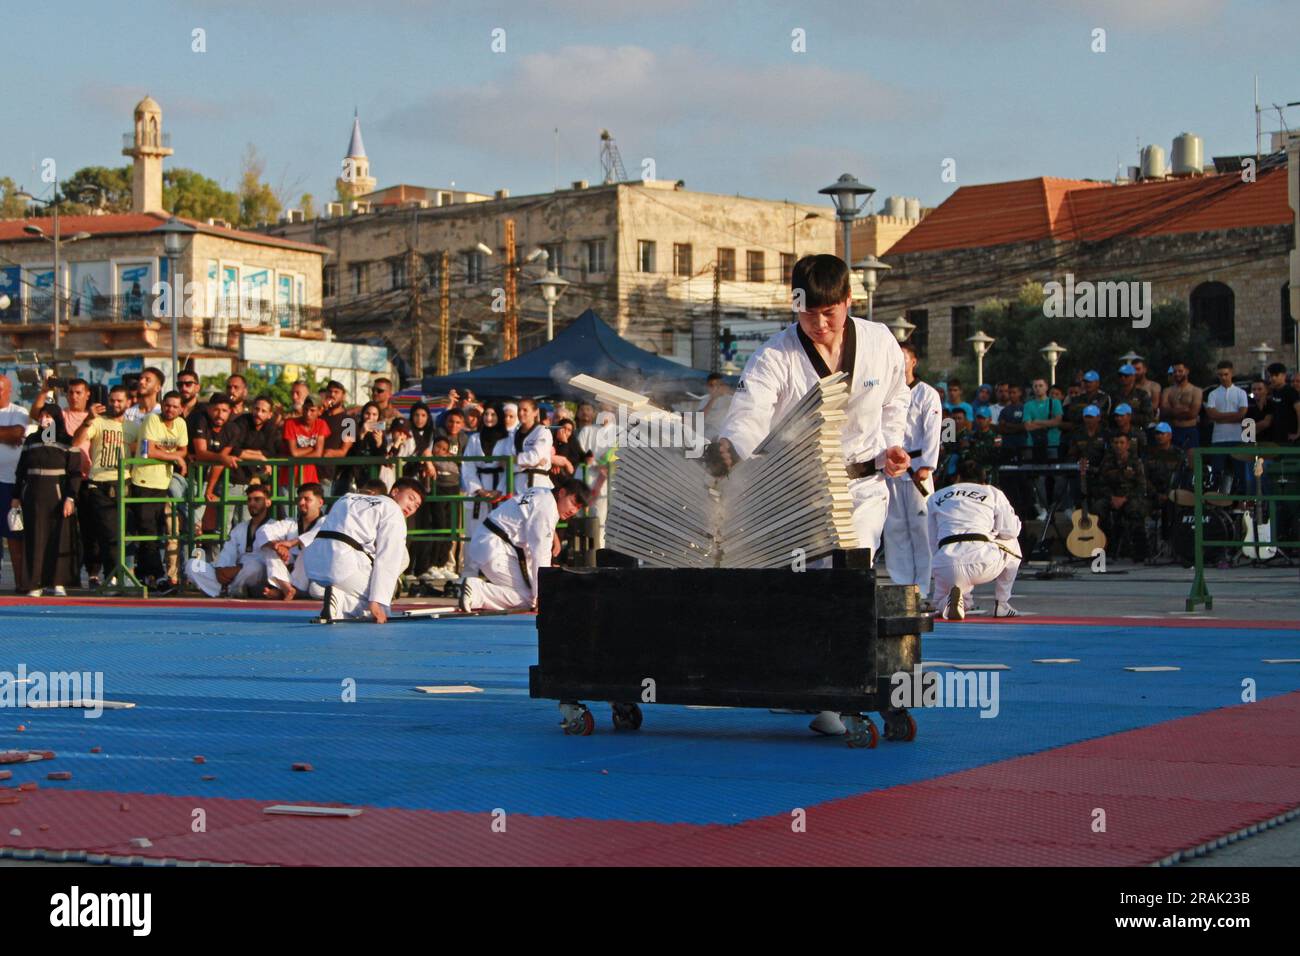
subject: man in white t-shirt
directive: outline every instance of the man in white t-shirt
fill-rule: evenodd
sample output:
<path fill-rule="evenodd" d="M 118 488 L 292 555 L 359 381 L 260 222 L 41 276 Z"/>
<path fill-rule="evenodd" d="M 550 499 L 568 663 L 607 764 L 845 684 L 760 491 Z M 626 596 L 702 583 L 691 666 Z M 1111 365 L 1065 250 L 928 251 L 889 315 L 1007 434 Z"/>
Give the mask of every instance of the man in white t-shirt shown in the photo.
<path fill-rule="evenodd" d="M 13 383 L 9 376 L 0 374 L 0 504 L 1 514 L 8 516 L 12 499 L 17 466 L 30 422 L 28 411 L 25 407 L 11 403 Z M 11 532 L 7 520 L 0 520 L 0 535 L 7 539 L 16 580 L 20 579 L 23 557 L 21 532 Z"/>
<path fill-rule="evenodd" d="M 1207 417 L 1213 424 L 1211 439 L 1211 446 L 1242 445 L 1242 423 L 1251 402 L 1245 391 L 1233 384 L 1233 362 L 1225 360 L 1218 363 L 1217 376 L 1220 384 L 1208 394 L 1203 405 Z M 1220 493 L 1232 493 L 1233 488 L 1245 489 L 1247 462 L 1234 460 L 1229 455 L 1214 455 L 1209 459 Z"/>

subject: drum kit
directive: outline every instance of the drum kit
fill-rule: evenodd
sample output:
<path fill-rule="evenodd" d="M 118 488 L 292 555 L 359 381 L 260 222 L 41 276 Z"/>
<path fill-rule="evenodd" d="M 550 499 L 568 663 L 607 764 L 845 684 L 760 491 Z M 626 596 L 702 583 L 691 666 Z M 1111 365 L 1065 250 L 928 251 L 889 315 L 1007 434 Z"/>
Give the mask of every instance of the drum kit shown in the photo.
<path fill-rule="evenodd" d="M 1203 495 L 1202 516 L 1202 540 L 1241 541 L 1241 547 L 1209 546 L 1204 549 L 1205 564 L 1231 563 L 1237 557 L 1245 558 L 1256 566 L 1281 558 L 1288 566 L 1293 563 L 1290 556 L 1272 543 L 1278 533 L 1264 513 L 1263 503 L 1255 499 L 1249 511 L 1234 510 L 1235 501 L 1227 496 L 1208 493 Z M 1195 495 L 1190 486 L 1191 478 L 1186 469 L 1180 469 L 1167 496 L 1176 508 L 1170 544 L 1173 555 L 1187 568 L 1195 564 Z M 1256 493 L 1262 488 L 1263 458 L 1249 454 L 1233 455 L 1233 459 L 1253 462 L 1253 474 Z M 1285 494 L 1291 482 L 1286 473 L 1279 473 L 1272 481 L 1279 493 Z M 1207 465 L 1202 488 L 1211 487 L 1211 473 Z"/>

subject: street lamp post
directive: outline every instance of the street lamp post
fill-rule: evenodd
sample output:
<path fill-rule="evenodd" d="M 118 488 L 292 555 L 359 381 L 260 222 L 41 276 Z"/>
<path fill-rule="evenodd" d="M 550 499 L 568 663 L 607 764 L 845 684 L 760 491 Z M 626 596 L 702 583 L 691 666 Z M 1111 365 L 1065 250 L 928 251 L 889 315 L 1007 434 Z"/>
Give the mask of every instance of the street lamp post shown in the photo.
<path fill-rule="evenodd" d="M 916 327 L 915 324 L 909 322 L 902 313 L 896 317 L 884 323 L 890 330 L 900 344 L 907 340 Z"/>
<path fill-rule="evenodd" d="M 846 263 L 852 263 L 851 244 L 851 229 L 853 223 L 876 189 L 859 182 L 850 174 L 846 173 L 841 175 L 835 183 L 818 190 L 819 194 L 828 195 L 832 198 L 836 209 L 836 218 L 841 224 L 843 235 L 843 256 Z M 866 197 L 859 205 L 857 197 L 861 195 Z"/>
<path fill-rule="evenodd" d="M 1048 362 L 1050 370 L 1050 385 L 1055 385 L 1056 370 L 1060 355 L 1064 354 L 1068 350 L 1053 341 L 1039 350 Z M 1123 357 L 1124 361 L 1129 362 L 1136 360 L 1132 353 Z M 1135 358 L 1140 359 L 1141 355 Z"/>
<path fill-rule="evenodd" d="M 976 387 L 983 383 L 984 379 L 983 372 L 983 359 L 988 350 L 996 340 L 985 334 L 981 329 L 967 339 L 973 347 L 977 361 L 977 380 Z"/>
<path fill-rule="evenodd" d="M 185 241 L 197 230 L 173 215 L 153 232 L 163 234 L 164 250 L 168 258 L 170 291 L 169 296 L 171 327 L 171 374 L 173 381 L 179 373 L 178 345 L 179 331 L 179 311 L 182 307 L 178 300 L 184 296 L 184 278 L 177 273 L 177 262 L 184 248 Z"/>
<path fill-rule="evenodd" d="M 1262 342 L 1248 351 L 1254 356 L 1258 364 L 1261 377 L 1265 377 L 1269 359 L 1275 350 L 1265 342 Z"/>
<path fill-rule="evenodd" d="M 1126 364 L 1132 364 L 1135 362 L 1144 360 L 1144 356 L 1141 355 L 1132 350 L 1121 357 L 1121 361 Z"/>
<path fill-rule="evenodd" d="M 53 317 L 53 347 L 56 354 L 61 350 L 60 306 L 61 294 L 61 246 L 64 241 L 71 243 L 90 237 L 89 232 L 80 232 L 66 239 L 62 237 L 60 225 L 59 207 L 67 198 L 59 193 L 59 185 L 56 179 L 52 197 L 48 200 L 43 200 L 24 190 L 17 192 L 15 197 L 29 203 L 36 203 L 52 209 L 53 229 L 53 236 L 47 236 L 42 228 L 34 224 L 24 225 L 24 232 L 52 242 L 54 259 L 52 293 Z"/>
<path fill-rule="evenodd" d="M 473 358 L 476 350 L 484 344 L 471 335 L 466 334 L 459 339 L 456 343 L 461 349 L 465 364 L 464 371 L 471 371 Z"/>
<path fill-rule="evenodd" d="M 549 269 L 543 277 L 532 282 L 531 285 L 540 288 L 547 307 L 547 341 L 551 341 L 554 337 L 554 323 L 553 318 L 554 308 L 559 297 L 570 283 Z"/>
<path fill-rule="evenodd" d="M 868 321 L 873 319 L 873 299 L 874 293 L 884 272 L 889 271 L 892 267 L 872 255 L 854 264 L 853 268 L 859 271 L 868 302 Z"/>

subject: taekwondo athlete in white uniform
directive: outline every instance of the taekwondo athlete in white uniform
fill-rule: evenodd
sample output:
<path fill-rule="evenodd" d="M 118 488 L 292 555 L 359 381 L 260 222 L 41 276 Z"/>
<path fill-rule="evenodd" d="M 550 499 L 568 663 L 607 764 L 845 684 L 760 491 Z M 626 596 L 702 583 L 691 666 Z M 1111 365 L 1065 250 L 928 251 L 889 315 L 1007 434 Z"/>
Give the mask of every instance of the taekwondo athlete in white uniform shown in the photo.
<path fill-rule="evenodd" d="M 999 489 L 986 483 L 982 467 L 973 461 L 963 461 L 958 468 L 958 482 L 942 489 L 928 499 L 928 533 L 933 555 L 932 568 L 936 595 L 946 595 L 945 619 L 963 620 L 972 589 L 979 584 L 995 582 L 994 615 L 998 617 L 1016 616 L 1018 612 L 1009 603 L 1015 578 L 1022 559 L 1018 539 L 1021 523 L 1005 494 Z"/>
<path fill-rule="evenodd" d="M 308 581 L 301 553 L 314 539 L 324 520 L 323 488 L 317 483 L 306 483 L 298 488 L 298 517 L 267 522 L 257 533 L 255 544 L 266 563 L 268 585 L 264 593 L 268 599 L 293 600 L 298 593 L 306 592 L 315 599 L 324 598 L 324 587 Z"/>
<path fill-rule="evenodd" d="M 186 575 L 194 585 L 210 597 L 218 597 L 224 591 L 230 597 L 262 597 L 267 583 L 266 553 L 260 550 L 258 536 L 267 525 L 273 523 L 269 518 L 269 499 L 266 489 L 258 483 L 248 485 L 246 507 L 249 518 L 235 525 L 215 561 L 210 565 L 198 550 L 185 566 Z"/>
<path fill-rule="evenodd" d="M 518 427 L 497 442 L 492 454 L 514 456 L 514 489 L 516 494 L 528 488 L 538 487 L 549 489 L 553 486 L 549 475 L 553 456 L 553 437 L 549 428 L 539 423 L 540 414 L 536 402 L 530 399 L 523 399 L 518 404 Z"/>
<path fill-rule="evenodd" d="M 407 519 L 421 508 L 425 494 L 422 484 L 411 478 L 398 478 L 387 496 L 354 493 L 345 495 L 334 503 L 312 542 L 303 552 L 301 558 L 309 581 L 326 588 L 320 619 L 323 623 L 344 618 L 371 618 L 376 623 L 385 624 L 400 575 L 409 563 L 406 541 Z"/>
<path fill-rule="evenodd" d="M 777 422 L 823 378 L 840 371 L 847 373 L 850 389 L 842 438 L 853 503 L 852 521 L 860 546 L 878 550 L 890 498 L 884 477 L 905 474 L 911 460 L 902 445 L 911 394 L 907 386 L 903 352 L 886 326 L 849 315 L 851 292 L 849 268 L 838 257 L 824 254 L 803 257 L 794 266 L 791 283 L 797 321 L 762 344 L 745 365 L 717 444 L 717 454 L 726 468 L 749 456 Z M 810 725 L 814 731 L 832 735 L 844 734 L 845 728 L 837 713 L 824 710 Z"/>
<path fill-rule="evenodd" d="M 893 582 L 900 585 L 917 584 L 923 601 L 929 598 L 931 570 L 931 553 L 928 537 L 926 498 L 935 491 L 932 475 L 938 461 L 942 420 L 942 404 L 938 391 L 914 376 L 917 359 L 914 348 L 909 342 L 901 346 L 905 355 L 907 379 L 911 393 L 903 444 L 913 462 L 907 474 L 887 479 L 890 497 L 883 538 L 887 568 Z"/>
<path fill-rule="evenodd" d="M 467 565 L 477 568 L 477 576 L 466 576 L 461 583 L 460 607 L 463 611 L 536 609 L 538 596 L 538 571 L 551 565 L 556 527 L 559 521 L 569 519 L 588 504 L 591 492 L 581 481 L 561 478 L 554 490 L 537 487 L 529 489 L 506 501 L 488 516 L 470 544 L 467 553 Z"/>

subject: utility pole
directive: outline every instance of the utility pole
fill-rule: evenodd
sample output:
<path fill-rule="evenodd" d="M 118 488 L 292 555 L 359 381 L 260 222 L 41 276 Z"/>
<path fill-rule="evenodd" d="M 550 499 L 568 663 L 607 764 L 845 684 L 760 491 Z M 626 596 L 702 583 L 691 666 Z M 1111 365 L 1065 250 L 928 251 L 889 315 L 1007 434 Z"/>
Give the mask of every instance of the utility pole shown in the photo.
<path fill-rule="evenodd" d="M 422 281 L 419 268 L 419 257 L 414 248 L 408 247 L 407 281 L 410 292 L 410 314 L 413 330 L 413 353 L 411 367 L 416 378 L 422 380 L 424 374 L 423 363 L 424 353 L 422 329 Z"/>
<path fill-rule="evenodd" d="M 505 221 L 505 313 L 502 344 L 503 348 L 502 356 L 503 360 L 509 360 L 518 356 L 518 324 L 516 290 L 516 255 L 515 222 L 512 218 Z"/>
<path fill-rule="evenodd" d="M 720 372 L 721 362 L 721 325 L 720 302 L 720 273 L 718 264 L 715 260 L 713 267 L 713 292 L 711 322 L 711 372 Z"/>
<path fill-rule="evenodd" d="M 440 334 L 439 345 L 438 375 L 446 375 L 450 373 L 450 324 L 449 301 L 450 271 L 450 254 L 445 249 L 441 254 L 439 275 L 440 279 L 439 310 L 439 330 Z"/>

